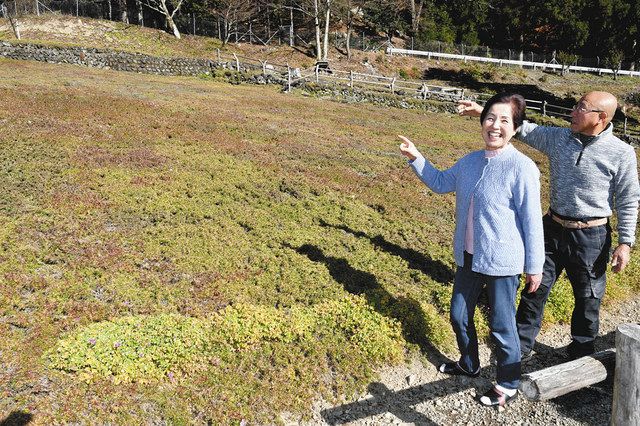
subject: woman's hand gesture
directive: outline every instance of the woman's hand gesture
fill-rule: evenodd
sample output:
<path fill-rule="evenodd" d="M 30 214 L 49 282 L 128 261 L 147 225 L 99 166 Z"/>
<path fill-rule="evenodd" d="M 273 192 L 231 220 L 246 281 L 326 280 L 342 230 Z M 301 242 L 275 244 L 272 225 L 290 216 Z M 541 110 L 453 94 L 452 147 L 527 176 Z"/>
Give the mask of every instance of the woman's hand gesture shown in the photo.
<path fill-rule="evenodd" d="M 473 101 L 467 100 L 459 100 L 457 107 L 458 114 L 464 116 L 479 117 L 481 114 L 483 109 L 480 105 Z"/>
<path fill-rule="evenodd" d="M 397 136 L 404 142 L 400 144 L 400 150 L 401 154 L 408 158 L 408 159 L 412 161 L 416 159 L 420 154 L 420 153 L 412 142 L 407 138 L 401 135 Z"/>

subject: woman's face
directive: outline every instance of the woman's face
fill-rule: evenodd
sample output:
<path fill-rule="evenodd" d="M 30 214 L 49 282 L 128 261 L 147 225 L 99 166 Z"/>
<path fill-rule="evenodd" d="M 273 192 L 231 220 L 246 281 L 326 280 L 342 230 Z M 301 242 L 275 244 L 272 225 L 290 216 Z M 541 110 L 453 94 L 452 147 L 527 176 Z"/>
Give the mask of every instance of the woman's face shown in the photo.
<path fill-rule="evenodd" d="M 496 103 L 488 111 L 482 124 L 482 135 L 487 150 L 495 150 L 504 147 L 509 141 L 515 133 L 512 108 L 510 103 Z"/>

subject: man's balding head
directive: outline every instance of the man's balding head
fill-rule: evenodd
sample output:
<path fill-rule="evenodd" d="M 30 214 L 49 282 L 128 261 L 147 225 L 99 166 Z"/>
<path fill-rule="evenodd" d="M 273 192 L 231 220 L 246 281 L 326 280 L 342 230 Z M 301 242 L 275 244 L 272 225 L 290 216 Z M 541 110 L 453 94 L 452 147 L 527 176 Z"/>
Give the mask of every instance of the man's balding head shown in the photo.
<path fill-rule="evenodd" d="M 605 129 L 614 117 L 616 109 L 618 105 L 616 97 L 610 93 L 601 91 L 593 91 L 585 94 L 578 102 L 571 114 L 571 129 L 575 132 L 582 133 L 586 135 L 597 135 Z"/>
<path fill-rule="evenodd" d="M 604 111 L 607 115 L 605 127 L 612 119 L 618 106 L 617 100 L 615 96 L 608 92 L 600 91 L 593 91 L 584 95 L 583 99 L 587 101 L 597 109 Z"/>

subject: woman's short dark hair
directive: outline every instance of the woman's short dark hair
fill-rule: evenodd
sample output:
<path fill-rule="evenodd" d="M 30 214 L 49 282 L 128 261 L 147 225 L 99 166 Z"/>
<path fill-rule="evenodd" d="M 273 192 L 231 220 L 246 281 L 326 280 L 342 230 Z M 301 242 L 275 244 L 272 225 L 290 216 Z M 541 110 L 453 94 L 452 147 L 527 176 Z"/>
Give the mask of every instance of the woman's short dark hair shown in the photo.
<path fill-rule="evenodd" d="M 512 120 L 514 125 L 514 129 L 517 129 L 523 122 L 526 118 L 525 110 L 526 108 L 526 104 L 525 99 L 521 95 L 513 93 L 500 93 L 491 97 L 486 103 L 480 116 L 480 121 L 482 123 L 491 107 L 495 104 L 502 104 L 500 103 L 510 104 L 512 108 Z"/>

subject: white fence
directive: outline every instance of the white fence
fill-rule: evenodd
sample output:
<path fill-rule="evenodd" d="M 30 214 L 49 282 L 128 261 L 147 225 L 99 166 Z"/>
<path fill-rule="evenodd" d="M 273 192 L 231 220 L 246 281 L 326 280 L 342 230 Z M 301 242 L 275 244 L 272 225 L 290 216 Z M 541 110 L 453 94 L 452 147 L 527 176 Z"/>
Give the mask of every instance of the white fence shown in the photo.
<path fill-rule="evenodd" d="M 420 56 L 425 56 L 429 58 L 439 58 L 481 62 L 498 64 L 499 66 L 506 65 L 512 65 L 544 70 L 549 69 L 553 69 L 562 70 L 563 65 L 554 63 L 536 62 L 530 61 L 510 60 L 487 57 L 474 56 L 435 52 L 429 52 L 413 50 L 394 48 L 389 47 L 387 50 L 388 55 L 397 54 Z M 604 74 L 613 74 L 613 69 L 591 67 L 577 66 L 567 66 L 568 71 L 595 73 L 599 75 Z M 626 75 L 640 77 L 640 71 L 619 70 L 617 75 Z"/>
<path fill-rule="evenodd" d="M 333 82 L 346 85 L 350 88 L 361 87 L 394 94 L 409 95 L 414 98 L 423 100 L 432 99 L 455 102 L 461 99 L 473 99 L 481 103 L 490 96 L 486 94 L 474 93 L 461 88 L 432 85 L 422 81 L 405 80 L 397 78 L 332 69 L 321 68 L 317 66 L 302 70 L 285 65 L 270 63 L 266 61 L 234 55 L 230 56 L 222 54 L 218 49 L 216 59 L 219 64 L 225 64 L 226 68 L 239 71 L 243 68 L 248 69 L 261 70 L 263 75 L 272 74 L 277 74 L 286 79 L 286 90 L 290 91 L 292 86 L 306 82 L 324 83 Z M 572 108 L 551 104 L 544 100 L 538 100 L 526 99 L 527 109 L 537 112 L 545 116 L 569 118 Z M 628 127 L 626 116 L 623 121 L 614 122 L 615 130 L 625 136 L 640 137 L 640 131 Z"/>

